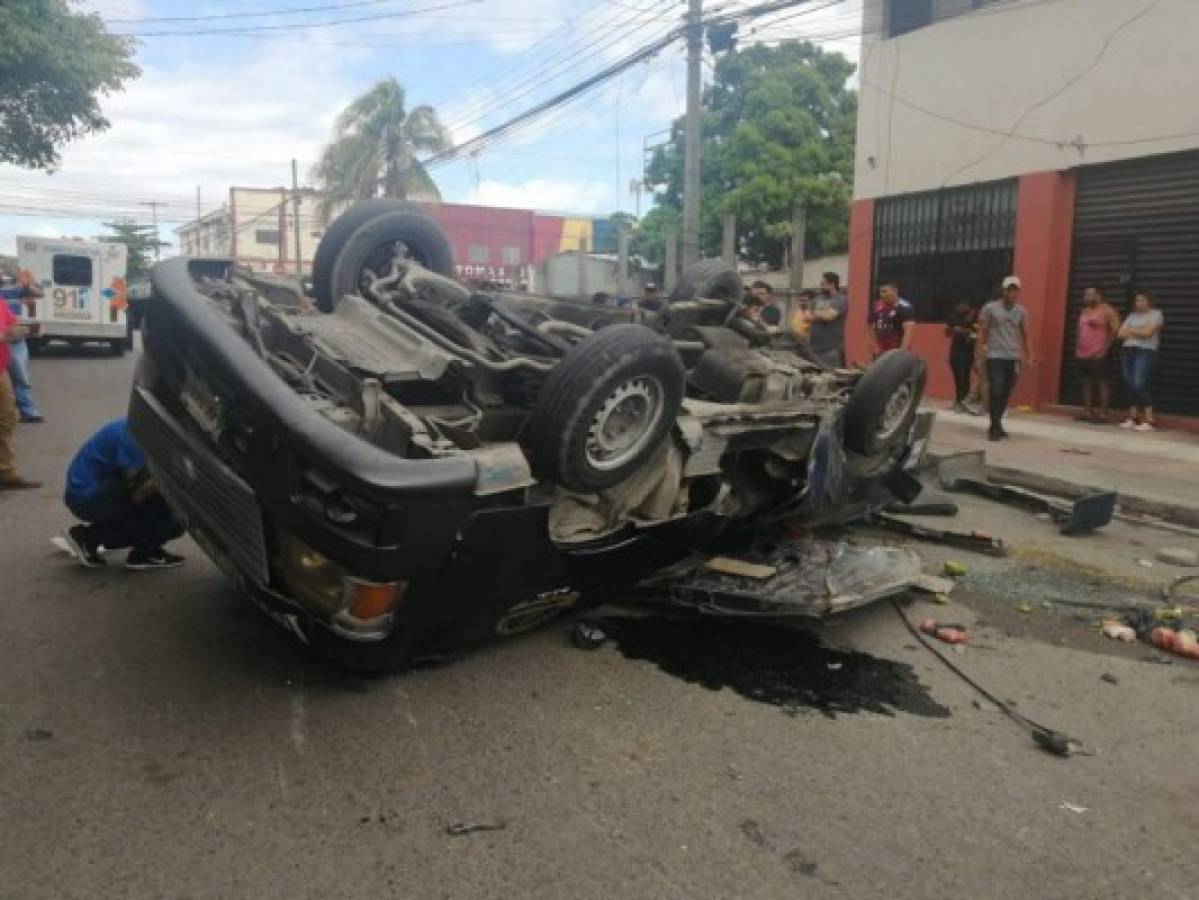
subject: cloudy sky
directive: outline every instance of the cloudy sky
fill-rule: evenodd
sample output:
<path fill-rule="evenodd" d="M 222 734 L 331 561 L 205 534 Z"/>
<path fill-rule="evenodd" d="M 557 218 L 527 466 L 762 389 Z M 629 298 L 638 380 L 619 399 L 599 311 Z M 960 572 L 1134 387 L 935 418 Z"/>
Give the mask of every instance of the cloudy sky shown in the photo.
<path fill-rule="evenodd" d="M 143 75 L 102 103 L 112 128 L 65 148 L 59 170 L 49 175 L 0 165 L 0 253 L 12 253 L 15 234 L 93 236 L 103 220 L 122 214 L 150 221 L 149 201 L 158 201 L 164 236 L 195 213 L 197 187 L 203 212 L 219 206 L 231 185 L 268 187 L 290 184 L 290 159 L 298 159 L 302 184 L 328 138 L 337 112 L 379 78 L 393 75 L 406 87 L 410 103 L 432 103 L 459 143 L 604 68 L 678 24 L 683 0 L 276 0 L 192 2 L 188 0 L 89 0 L 113 31 L 138 35 L 137 59 Z M 590 214 L 635 209 L 628 182 L 640 176 L 644 143 L 655 141 L 684 106 L 683 48 L 677 43 L 597 90 L 478 155 L 437 168 L 434 174 L 445 200 Z M 796 36 L 819 37 L 826 48 L 856 56 L 861 0 L 808 0 L 789 10 L 741 26 L 746 39 L 771 41 Z M 751 0 L 708 1 L 705 8 L 722 10 L 751 5 Z"/>

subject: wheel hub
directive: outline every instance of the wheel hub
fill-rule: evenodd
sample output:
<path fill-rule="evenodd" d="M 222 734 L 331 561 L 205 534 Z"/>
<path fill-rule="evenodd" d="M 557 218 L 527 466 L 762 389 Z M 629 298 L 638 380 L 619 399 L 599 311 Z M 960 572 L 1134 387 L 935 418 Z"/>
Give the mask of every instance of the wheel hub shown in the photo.
<path fill-rule="evenodd" d="M 887 402 L 876 434 L 877 438 L 881 443 L 891 439 L 902 425 L 912 404 L 914 397 L 914 389 L 910 381 L 905 381 L 896 390 Z"/>
<path fill-rule="evenodd" d="M 660 383 L 652 377 L 642 376 L 622 383 L 605 400 L 597 412 L 588 431 L 586 454 L 588 464 L 599 471 L 619 468 L 637 456 L 645 447 L 661 418 L 663 390 Z"/>

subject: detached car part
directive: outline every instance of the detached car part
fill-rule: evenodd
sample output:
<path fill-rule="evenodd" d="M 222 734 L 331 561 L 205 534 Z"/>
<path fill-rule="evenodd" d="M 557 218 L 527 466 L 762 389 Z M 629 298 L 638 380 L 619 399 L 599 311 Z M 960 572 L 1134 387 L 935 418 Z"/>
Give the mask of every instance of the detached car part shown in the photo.
<path fill-rule="evenodd" d="M 1055 502 L 1039 495 L 1019 488 L 989 481 L 984 451 L 970 451 L 945 458 L 938 466 L 938 478 L 943 489 L 954 491 L 967 491 L 1036 514 L 1050 515 L 1063 535 L 1077 535 L 1091 532 L 1110 523 L 1116 509 L 1117 495 L 1114 491 L 1094 492 L 1068 504 Z"/>
<path fill-rule="evenodd" d="M 413 207 L 386 199 L 355 205 L 329 226 L 315 257 L 311 301 L 298 282 L 246 272 L 227 260 L 173 259 L 156 266 L 145 328 L 145 351 L 131 397 L 130 421 L 164 494 L 206 552 L 259 604 L 296 634 L 350 668 L 374 671 L 401 668 L 413 654 L 437 654 L 535 627 L 562 612 L 626 590 L 697 553 L 767 538 L 795 520 L 810 526 L 850 521 L 916 491 L 909 471 L 927 442 L 929 420 L 915 417 L 925 379 L 923 362 L 904 351 L 885 355 L 867 372 L 827 369 L 793 338 L 769 333 L 736 314 L 741 280 L 729 267 L 708 260 L 688 276 L 699 295 L 655 309 L 609 310 L 600 318 L 591 306 L 518 293 L 477 293 L 454 281 L 449 244 L 436 224 Z"/>

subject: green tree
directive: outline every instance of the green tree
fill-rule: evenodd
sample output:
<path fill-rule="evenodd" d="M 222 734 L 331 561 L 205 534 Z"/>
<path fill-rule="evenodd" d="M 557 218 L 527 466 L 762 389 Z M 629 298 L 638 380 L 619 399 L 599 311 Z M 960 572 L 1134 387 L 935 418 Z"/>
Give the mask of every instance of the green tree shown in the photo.
<path fill-rule="evenodd" d="M 681 229 L 681 214 L 678 209 L 664 204 L 659 204 L 647 212 L 636 226 L 631 244 L 631 252 L 640 256 L 651 264 L 661 265 L 664 261 L 665 232 L 672 228 L 677 230 Z"/>
<path fill-rule="evenodd" d="M 98 97 L 120 89 L 125 81 L 141 73 L 132 61 L 133 41 L 109 33 L 98 15 L 73 12 L 64 0 L 5 0 L 0 3 L 0 162 L 36 169 L 53 169 L 59 162 L 59 147 L 73 139 L 108 128 L 110 123 L 101 113 Z"/>
<path fill-rule="evenodd" d="M 157 239 L 152 226 L 140 225 L 132 218 L 121 218 L 114 221 L 103 223 L 110 233 L 98 235 L 98 240 L 124 244 L 127 248 L 127 280 L 147 276 L 152 268 L 155 248 L 166 248 L 168 244 Z"/>
<path fill-rule="evenodd" d="M 405 91 L 395 78 L 385 78 L 344 109 L 336 121 L 334 139 L 326 148 L 313 173 L 324 193 L 319 213 L 327 220 L 332 212 L 356 201 L 381 196 L 405 199 L 441 199 L 437 187 L 419 157 L 448 149 L 452 143 L 448 130 L 441 124 L 432 106 L 420 105 L 408 111 Z"/>
<path fill-rule="evenodd" d="M 701 166 L 701 239 L 705 254 L 719 252 L 722 214 L 736 214 L 740 244 L 750 259 L 780 265 L 790 236 L 792 209 L 802 203 L 807 209 L 806 255 L 813 255 L 844 250 L 848 241 L 848 206 L 852 190 L 857 97 L 846 85 L 855 68 L 842 54 L 825 52 L 805 40 L 768 47 L 760 45 L 723 55 L 717 63 L 712 83 L 705 88 Z M 655 151 L 646 174 L 646 183 L 658 193 L 658 205 L 677 214 L 682 205 L 683 153 L 683 119 L 674 122 L 670 141 Z"/>

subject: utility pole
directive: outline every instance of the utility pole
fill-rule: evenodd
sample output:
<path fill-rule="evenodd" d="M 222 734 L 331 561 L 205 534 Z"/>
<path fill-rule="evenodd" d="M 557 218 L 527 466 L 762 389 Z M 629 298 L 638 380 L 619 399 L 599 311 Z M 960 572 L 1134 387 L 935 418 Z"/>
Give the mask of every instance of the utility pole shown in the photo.
<path fill-rule="evenodd" d="M 621 221 L 618 226 L 618 291 L 622 297 L 627 297 L 630 293 L 629 258 L 630 229 L 627 222 Z"/>
<path fill-rule="evenodd" d="M 803 287 L 804 250 L 806 231 L 806 209 L 801 205 L 794 208 L 793 212 L 790 257 L 789 289 L 794 297 Z"/>
<path fill-rule="evenodd" d="M 722 216 L 722 259 L 727 263 L 735 266 L 737 261 L 736 248 L 736 215 L 730 213 Z"/>
<path fill-rule="evenodd" d="M 151 208 L 154 233 L 154 254 L 156 264 L 160 259 L 160 243 L 157 210 L 163 203 L 159 201 L 143 201 L 138 204 Z"/>
<path fill-rule="evenodd" d="M 293 158 L 291 162 L 293 209 L 293 224 L 296 261 L 296 275 L 303 275 L 303 263 L 301 249 L 301 234 L 300 213 L 301 199 L 298 182 L 297 160 Z"/>
<path fill-rule="evenodd" d="M 700 172 L 702 55 L 703 48 L 702 0 L 689 0 L 687 31 L 687 72 L 684 156 L 682 265 L 684 269 L 698 261 L 700 253 Z"/>
<path fill-rule="evenodd" d="M 630 181 L 629 186 L 630 193 L 635 197 L 635 219 L 640 219 L 641 200 L 642 192 L 644 188 L 644 184 L 642 180 L 635 179 Z"/>
<path fill-rule="evenodd" d="M 664 230 L 664 290 L 668 296 L 677 285 L 679 272 L 678 265 L 678 252 L 679 238 L 677 229 L 672 227 Z"/>

